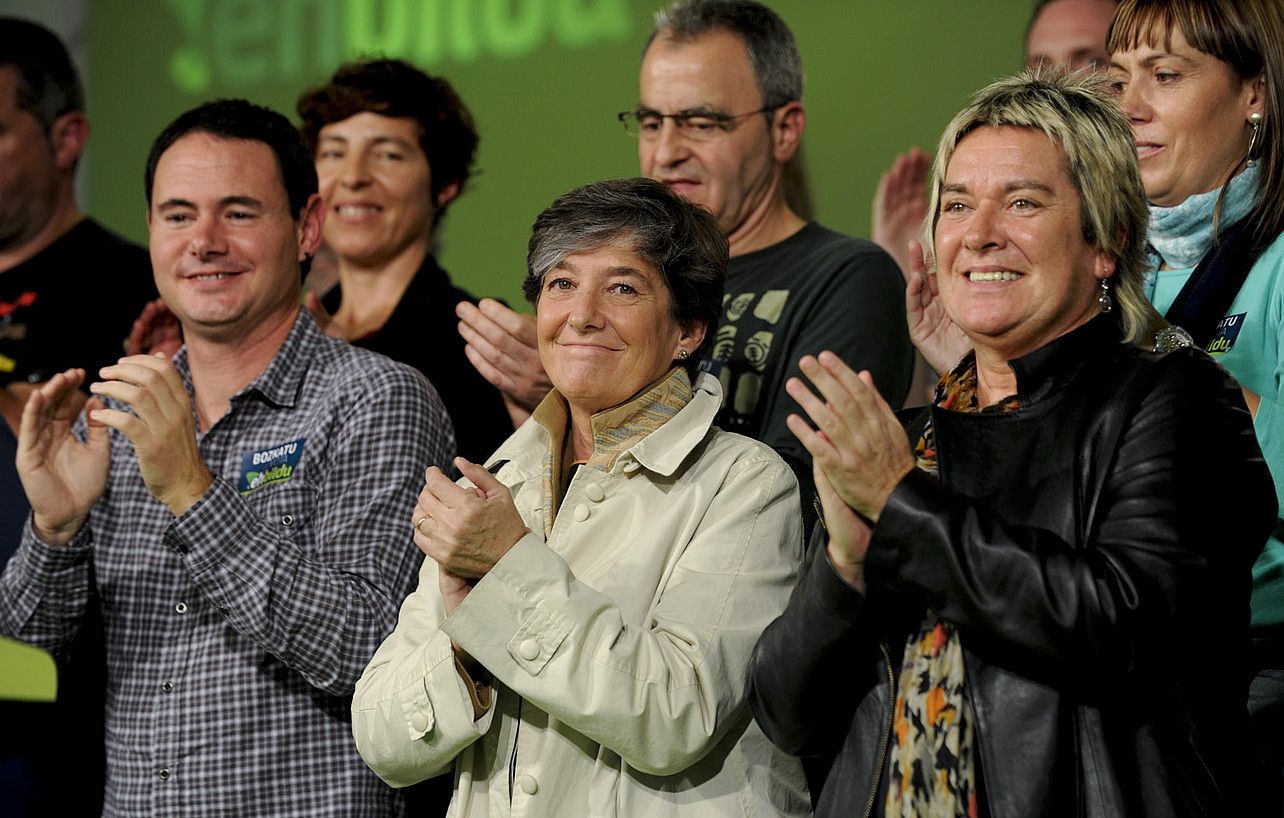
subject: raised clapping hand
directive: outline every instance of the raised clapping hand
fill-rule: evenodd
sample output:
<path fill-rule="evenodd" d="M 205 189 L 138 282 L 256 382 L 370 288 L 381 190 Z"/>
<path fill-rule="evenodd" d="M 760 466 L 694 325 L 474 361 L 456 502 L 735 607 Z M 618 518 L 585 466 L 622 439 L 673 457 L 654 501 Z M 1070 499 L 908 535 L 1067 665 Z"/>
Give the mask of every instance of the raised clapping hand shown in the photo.
<path fill-rule="evenodd" d="M 129 355 L 99 372 L 103 380 L 89 385 L 94 396 L 112 398 L 131 407 L 133 413 L 98 406 L 89 408 L 89 420 L 117 430 L 133 443 L 143 479 L 148 488 L 177 518 L 198 501 L 215 481 L 198 451 L 191 402 L 178 371 L 165 355 Z"/>
<path fill-rule="evenodd" d="M 896 485 L 915 465 L 909 442 L 893 412 L 875 388 L 867 370 L 857 374 L 832 352 L 824 351 L 818 357 L 804 356 L 800 361 L 801 370 L 820 393 L 820 398 L 798 378 L 790 378 L 785 389 L 802 407 L 816 427 L 815 429 L 795 413 L 786 418 L 788 427 L 810 453 L 830 542 L 830 558 L 836 569 L 858 588 L 864 586 L 859 569 L 869 542 L 869 528 L 855 514 L 875 523 Z"/>
<path fill-rule="evenodd" d="M 81 443 L 70 432 L 82 401 L 78 390 L 85 377 L 84 369 L 71 369 L 56 375 L 31 394 L 24 407 L 19 425 L 16 464 L 19 476 L 32 508 L 35 533 L 46 543 L 57 546 L 66 545 L 84 524 L 90 509 L 105 490 L 110 460 L 110 446 L 106 428 L 90 418 L 87 442 Z M 100 401 L 91 398 L 85 406 L 87 412 L 102 406 Z"/>
<path fill-rule="evenodd" d="M 502 392 L 515 427 L 521 424 L 552 388 L 539 357 L 534 317 L 513 311 L 494 299 L 487 298 L 474 305 L 464 300 L 455 307 L 459 322 L 458 330 L 466 342 L 465 353 L 471 363 L 484 378 Z"/>
<path fill-rule="evenodd" d="M 459 486 L 434 465 L 426 470 L 425 483 L 414 510 L 414 543 L 439 565 L 440 587 L 447 615 L 451 613 L 467 595 L 475 581 L 486 574 L 528 530 L 513 502 L 509 490 L 484 468 L 458 456 L 454 461 L 461 474 L 474 484 L 472 490 Z"/>
<path fill-rule="evenodd" d="M 938 375 L 950 371 L 973 347 L 971 340 L 957 327 L 946 312 L 938 291 L 936 274 L 928 274 L 921 244 L 915 241 L 910 244 L 910 266 L 906 272 L 906 318 L 911 341 Z"/>
<path fill-rule="evenodd" d="M 125 355 L 162 354 L 171 358 L 183 344 L 183 337 L 180 323 L 160 297 L 147 303 L 139 316 L 134 322 L 125 345 Z"/>
<path fill-rule="evenodd" d="M 871 207 L 871 238 L 891 255 L 903 272 L 907 274 L 911 266 L 907 252 L 909 244 L 920 235 L 928 207 L 928 201 L 926 185 L 930 159 L 920 148 L 914 147 L 909 151 L 896 157 L 891 167 L 881 175 Z"/>

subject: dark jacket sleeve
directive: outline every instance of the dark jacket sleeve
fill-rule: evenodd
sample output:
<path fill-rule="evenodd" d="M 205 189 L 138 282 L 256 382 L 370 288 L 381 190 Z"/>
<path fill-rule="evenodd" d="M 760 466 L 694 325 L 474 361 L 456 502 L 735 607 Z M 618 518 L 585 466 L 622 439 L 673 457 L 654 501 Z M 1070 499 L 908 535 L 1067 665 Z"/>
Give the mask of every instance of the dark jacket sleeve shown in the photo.
<path fill-rule="evenodd" d="M 911 472 L 894 491 L 877 524 L 865 565 L 870 586 L 915 598 L 961 628 L 971 649 L 996 651 L 1000 662 L 1036 678 L 1103 691 L 1123 680 L 1137 686 L 1189 659 L 1191 645 L 1207 647 L 1247 627 L 1250 567 L 1272 527 L 1276 512 L 1273 488 L 1238 387 L 1202 353 L 1182 351 L 1156 364 L 1162 368 L 1123 430 L 1117 449 L 1098 465 L 1106 470 L 1095 524 L 1082 545 L 1074 545 L 1045 528 L 1011 523 L 985 503 L 963 496 L 924 472 Z M 1021 492 L 1020 474 L 1013 474 L 1011 491 Z"/>
<path fill-rule="evenodd" d="M 866 690 L 878 678 L 858 679 L 869 665 L 868 657 L 878 654 L 877 642 L 866 628 L 867 598 L 847 584 L 829 564 L 822 530 L 813 539 L 809 561 L 784 613 L 767 627 L 756 646 L 750 665 L 750 701 L 755 717 L 767 736 L 780 748 L 793 755 L 827 755 L 837 749 Z"/>

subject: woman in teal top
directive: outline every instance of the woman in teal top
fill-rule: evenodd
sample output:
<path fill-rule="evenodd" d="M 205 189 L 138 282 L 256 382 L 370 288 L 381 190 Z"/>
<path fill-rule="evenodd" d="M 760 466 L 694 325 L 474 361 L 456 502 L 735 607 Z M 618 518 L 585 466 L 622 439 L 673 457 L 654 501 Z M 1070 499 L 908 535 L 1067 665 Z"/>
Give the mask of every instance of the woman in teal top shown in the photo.
<path fill-rule="evenodd" d="M 1111 83 L 1133 127 L 1142 179 L 1151 205 L 1149 240 L 1153 268 L 1147 291 L 1156 309 L 1216 358 L 1241 383 L 1261 447 L 1284 505 L 1284 349 L 1281 341 L 1284 312 L 1284 123 L 1284 17 L 1277 3 L 1258 0 L 1124 0 L 1115 15 L 1108 41 Z M 1252 611 L 1255 667 L 1249 702 L 1270 787 L 1284 787 L 1284 524 L 1268 542 L 1254 569 Z"/>

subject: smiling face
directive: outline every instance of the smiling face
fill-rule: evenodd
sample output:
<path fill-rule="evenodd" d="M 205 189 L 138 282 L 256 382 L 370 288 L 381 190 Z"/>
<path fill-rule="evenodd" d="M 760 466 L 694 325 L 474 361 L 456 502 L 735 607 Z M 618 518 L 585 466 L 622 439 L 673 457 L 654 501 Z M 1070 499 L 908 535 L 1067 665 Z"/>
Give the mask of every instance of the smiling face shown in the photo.
<path fill-rule="evenodd" d="M 703 326 L 685 330 L 672 317 L 670 292 L 661 274 L 636 255 L 632 248 L 620 243 L 568 255 L 562 262 L 545 274 L 536 307 L 537 328 L 540 358 L 552 382 L 571 407 L 573 416 L 586 416 L 625 402 L 667 372 L 678 357 L 679 348 L 694 352 L 703 338 Z"/>
<path fill-rule="evenodd" d="M 1115 263 L 1084 240 L 1080 214 L 1081 198 L 1067 172 L 1064 154 L 1043 132 L 1011 127 L 980 127 L 961 140 L 950 159 L 943 183 L 935 234 L 938 288 L 948 315 L 975 343 L 979 355 L 993 354 L 1007 361 L 1033 351 L 1097 315 L 1098 280 L 1113 273 Z"/>
<path fill-rule="evenodd" d="M 343 262 L 360 267 L 380 267 L 399 257 L 414 253 L 420 261 L 429 249 L 436 211 L 458 192 L 455 185 L 442 190 L 434 207 L 430 166 L 420 144 L 419 127 L 415 119 L 363 112 L 319 129 L 316 160 L 320 191 L 326 207 L 325 240 Z"/>
<path fill-rule="evenodd" d="M 257 141 L 218 138 L 203 132 L 192 132 L 176 140 L 158 159 L 148 217 L 150 255 L 157 287 L 167 306 L 179 318 L 186 334 L 218 341 L 241 339 L 257 326 L 293 315 L 299 307 L 300 261 L 317 248 L 322 216 L 316 195 L 312 196 L 298 221 L 291 212 L 277 161 L 269 145 Z"/>
<path fill-rule="evenodd" d="M 639 157 L 642 176 L 663 182 L 681 196 L 708 209 L 715 217 L 723 233 L 734 239 L 737 230 L 770 200 L 780 170 L 774 156 L 770 125 L 764 114 L 738 118 L 731 128 L 701 142 L 684 137 L 671 120 L 666 120 L 654 138 L 639 138 Z M 764 106 L 742 38 L 732 33 L 718 29 L 686 42 L 658 36 L 645 52 L 640 75 L 640 109 L 663 114 L 706 113 L 735 116 L 758 110 Z"/>
<path fill-rule="evenodd" d="M 1111 54 L 1110 83 L 1133 127 L 1143 185 L 1151 203 L 1166 207 L 1177 205 L 1193 195 L 1213 190 L 1224 184 L 1247 151 L 1251 131 L 1247 119 L 1252 112 L 1262 112 L 1263 98 L 1258 80 L 1239 78 L 1228 64 L 1189 45 L 1180 30 L 1172 30 L 1170 48 L 1164 46 L 1163 37 L 1152 37 L 1154 45 L 1143 43 L 1132 49 Z"/>
<path fill-rule="evenodd" d="M 1026 67 L 1042 64 L 1067 67 L 1073 70 L 1089 69 L 1100 70 L 1105 68 L 1109 59 L 1106 49 L 1106 38 L 1117 4 L 1116 0 L 1054 0 L 1043 7 L 1029 29 L 1026 45 Z"/>

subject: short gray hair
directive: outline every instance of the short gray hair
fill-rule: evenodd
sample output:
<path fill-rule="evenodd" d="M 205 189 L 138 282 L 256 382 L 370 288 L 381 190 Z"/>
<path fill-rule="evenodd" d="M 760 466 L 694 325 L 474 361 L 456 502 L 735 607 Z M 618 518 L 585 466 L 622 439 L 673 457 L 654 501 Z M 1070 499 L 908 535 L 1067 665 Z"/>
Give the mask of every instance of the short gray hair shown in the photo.
<path fill-rule="evenodd" d="M 803 100 L 804 78 L 800 52 L 792 31 L 774 11 L 753 0 L 679 0 L 656 13 L 653 30 L 643 50 L 643 55 L 654 40 L 663 35 L 680 42 L 689 42 L 713 31 L 727 31 L 740 37 L 744 43 L 765 108 L 774 109 L 794 101 Z"/>
<path fill-rule="evenodd" d="M 574 253 L 591 251 L 609 245 L 625 245 L 660 274 L 670 293 L 670 316 L 685 329 L 702 323 L 705 328 L 704 340 L 685 363 L 690 374 L 694 374 L 705 349 L 712 344 L 721 309 L 729 251 L 728 242 L 711 213 L 679 197 L 661 183 L 641 178 L 602 181 L 580 187 L 558 198 L 536 218 L 528 245 L 527 274 L 523 282 L 523 294 L 537 309 L 545 275 Z"/>
<path fill-rule="evenodd" d="M 933 172 L 931 215 L 925 238 L 931 257 L 935 257 L 934 231 L 939 220 L 940 197 L 948 164 L 960 141 L 980 127 L 1017 127 L 1041 132 L 1063 151 L 1068 174 L 1081 198 L 1080 216 L 1084 242 L 1116 259 L 1114 297 L 1121 309 L 1124 333 L 1129 342 L 1149 344 L 1155 314 L 1144 294 L 1143 281 L 1147 265 L 1145 236 L 1150 213 L 1140 177 L 1131 125 L 1108 90 L 1106 78 L 1099 74 L 1039 66 L 993 83 L 978 92 L 964 109 L 954 117 L 941 137 Z"/>

